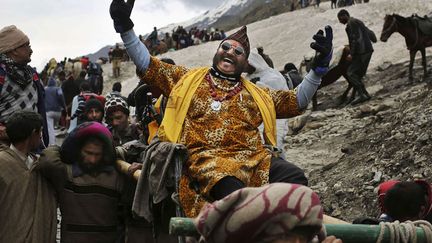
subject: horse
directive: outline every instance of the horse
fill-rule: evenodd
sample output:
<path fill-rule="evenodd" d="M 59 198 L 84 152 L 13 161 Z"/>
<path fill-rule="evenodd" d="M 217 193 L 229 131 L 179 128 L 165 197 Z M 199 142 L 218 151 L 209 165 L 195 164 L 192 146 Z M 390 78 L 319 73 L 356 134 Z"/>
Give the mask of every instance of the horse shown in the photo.
<path fill-rule="evenodd" d="M 158 44 L 154 46 L 152 46 L 151 40 L 147 39 L 144 42 L 144 44 L 148 49 L 151 54 L 154 55 L 162 54 L 167 52 L 168 50 L 167 46 L 165 42 L 160 40 Z"/>
<path fill-rule="evenodd" d="M 422 62 L 424 74 L 423 78 L 428 77 L 427 70 L 427 66 L 425 48 L 431 46 L 432 46 L 432 36 L 426 35 L 420 31 L 417 23 L 414 16 L 409 17 L 405 17 L 395 14 L 390 15 L 386 15 L 384 18 L 384 23 L 380 39 L 381 41 L 386 42 L 394 32 L 398 32 L 405 38 L 405 42 L 410 54 L 409 75 L 409 81 L 412 82 L 413 80 L 413 69 L 414 59 L 418 51 L 420 51 L 422 56 Z"/>
<path fill-rule="evenodd" d="M 353 87 L 350 83 L 347 74 L 348 67 L 351 65 L 351 59 L 348 59 L 348 55 L 350 54 L 350 50 L 349 46 L 344 46 L 340 59 L 336 63 L 336 65 L 330 67 L 329 71 L 321 78 L 321 83 L 318 89 L 320 89 L 333 83 L 338 80 L 342 75 L 348 83 L 348 86 L 344 93 L 340 97 L 340 101 L 345 101 L 349 92 Z M 317 96 L 317 91 L 312 99 L 313 110 L 317 110 L 318 105 Z M 303 64 L 300 66 L 306 65 L 306 71 L 309 71 L 312 59 L 308 60 L 305 59 Z M 351 99 L 353 99 L 355 95 L 355 90 L 353 90 Z"/>

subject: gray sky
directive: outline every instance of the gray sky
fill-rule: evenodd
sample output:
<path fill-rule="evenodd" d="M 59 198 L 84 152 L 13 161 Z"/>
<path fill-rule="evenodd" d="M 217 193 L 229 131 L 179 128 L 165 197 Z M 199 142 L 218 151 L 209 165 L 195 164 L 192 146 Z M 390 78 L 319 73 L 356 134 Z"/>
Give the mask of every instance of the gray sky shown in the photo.
<path fill-rule="evenodd" d="M 221 2 L 222 4 L 223 0 L 180 0 L 183 2 L 187 5 L 190 6 L 195 6 L 199 8 L 202 8 L 207 9 L 217 7 Z"/>
<path fill-rule="evenodd" d="M 33 52 L 31 65 L 40 69 L 50 58 L 54 57 L 59 61 L 66 57 L 74 57 L 95 52 L 105 45 L 120 42 L 121 38 L 115 33 L 109 13 L 110 0 L 2 0 L 2 8 L 0 8 L 0 28 L 14 24 L 29 36 Z M 171 23 L 175 23 L 187 20 L 219 5 L 224 0 L 136 0 L 132 15 L 132 19 L 135 24 L 134 30 L 138 35 L 150 32 L 154 26 L 161 27 Z"/>

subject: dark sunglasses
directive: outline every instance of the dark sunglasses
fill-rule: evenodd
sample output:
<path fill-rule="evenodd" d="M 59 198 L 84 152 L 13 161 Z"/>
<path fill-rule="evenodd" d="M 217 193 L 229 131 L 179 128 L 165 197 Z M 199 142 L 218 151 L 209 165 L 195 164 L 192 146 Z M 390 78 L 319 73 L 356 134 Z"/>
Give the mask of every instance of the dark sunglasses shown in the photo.
<path fill-rule="evenodd" d="M 228 42 L 225 42 L 221 44 L 221 48 L 226 52 L 227 52 L 231 49 L 233 48 L 234 49 L 234 53 L 238 56 L 240 56 L 244 54 L 245 52 L 244 48 L 243 48 L 239 46 L 234 47 L 233 45 Z"/>

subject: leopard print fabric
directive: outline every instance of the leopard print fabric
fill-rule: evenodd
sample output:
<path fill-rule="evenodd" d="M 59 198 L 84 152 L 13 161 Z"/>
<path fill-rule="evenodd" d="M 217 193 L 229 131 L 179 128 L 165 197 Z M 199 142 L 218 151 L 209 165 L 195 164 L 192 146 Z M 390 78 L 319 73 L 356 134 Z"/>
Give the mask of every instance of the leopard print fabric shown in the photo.
<path fill-rule="evenodd" d="M 257 128 L 263 121 L 260 111 L 251 94 L 244 89 L 230 99 L 223 101 L 221 109 L 217 112 L 211 109 L 212 98 L 210 94 L 210 86 L 204 79 L 197 89 L 193 97 L 184 122 L 180 142 L 188 148 L 189 158 L 184 167 L 185 169 L 180 184 L 180 200 L 187 217 L 196 217 L 206 201 L 212 201 L 209 190 L 221 179 L 228 176 L 235 176 L 250 187 L 257 187 L 268 183 L 271 153 L 263 147 L 261 136 Z M 164 95 L 168 95 L 176 83 L 188 70 L 183 67 L 165 64 L 152 57 L 148 70 L 140 76 L 146 83 L 157 86 L 161 89 Z M 266 89 L 274 100 L 278 118 L 290 117 L 300 114 L 298 110 L 295 92 L 289 91 L 275 91 Z M 225 91 L 216 89 L 217 95 L 222 97 L 226 95 Z M 198 185 L 199 194 L 191 186 L 192 182 Z M 229 88 L 230 83 L 221 83 Z"/>

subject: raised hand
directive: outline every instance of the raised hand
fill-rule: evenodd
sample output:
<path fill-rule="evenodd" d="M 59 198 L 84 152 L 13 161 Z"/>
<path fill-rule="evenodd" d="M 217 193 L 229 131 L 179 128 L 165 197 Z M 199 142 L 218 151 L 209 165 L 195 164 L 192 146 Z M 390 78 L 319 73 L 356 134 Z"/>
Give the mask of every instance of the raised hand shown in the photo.
<path fill-rule="evenodd" d="M 134 24 L 130 18 L 131 14 L 134 4 L 135 0 L 127 0 L 127 3 L 123 0 L 113 0 L 110 6 L 110 11 L 111 19 L 112 17 L 114 23 L 114 27 L 117 33 L 123 33 L 133 28 Z"/>
<path fill-rule="evenodd" d="M 333 52 L 333 46 L 332 42 L 333 38 L 333 32 L 331 27 L 327 25 L 325 28 L 325 37 L 323 31 L 319 30 L 312 38 L 316 41 L 311 43 L 310 47 L 316 51 L 314 59 L 312 63 L 312 68 L 318 75 L 322 75 L 326 74 L 328 70 L 329 64 L 331 60 Z"/>

